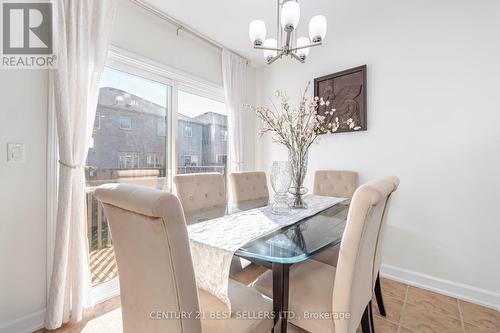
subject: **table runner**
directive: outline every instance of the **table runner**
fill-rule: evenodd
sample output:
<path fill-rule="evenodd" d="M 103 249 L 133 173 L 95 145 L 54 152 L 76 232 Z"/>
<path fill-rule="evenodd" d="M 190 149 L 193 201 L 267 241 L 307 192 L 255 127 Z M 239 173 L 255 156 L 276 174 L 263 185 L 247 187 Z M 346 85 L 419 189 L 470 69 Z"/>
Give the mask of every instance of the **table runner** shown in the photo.
<path fill-rule="evenodd" d="M 197 286 L 210 293 L 227 305 L 229 311 L 231 311 L 231 306 L 228 294 L 229 272 L 232 259 L 236 251 L 246 243 L 318 213 L 347 199 L 341 198 L 309 195 L 304 198 L 309 208 L 292 210 L 290 215 L 282 216 L 272 214 L 272 205 L 241 212 L 193 224 L 188 226 L 188 233 L 190 240 L 190 245 Z"/>

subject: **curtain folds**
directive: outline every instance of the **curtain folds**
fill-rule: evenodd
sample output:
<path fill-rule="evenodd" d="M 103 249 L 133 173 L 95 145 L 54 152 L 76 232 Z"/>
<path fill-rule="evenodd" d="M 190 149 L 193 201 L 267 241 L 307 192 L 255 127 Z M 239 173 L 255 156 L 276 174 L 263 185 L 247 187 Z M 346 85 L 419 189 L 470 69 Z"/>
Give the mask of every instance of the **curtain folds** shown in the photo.
<path fill-rule="evenodd" d="M 244 128 L 243 117 L 246 88 L 246 60 L 223 48 L 222 55 L 222 69 L 224 90 L 226 105 L 228 113 L 228 133 L 229 153 L 228 166 L 229 172 L 242 171 L 243 169 L 244 157 L 243 144 Z"/>
<path fill-rule="evenodd" d="M 116 11 L 116 0 L 56 0 L 54 4 L 54 43 L 57 54 L 57 68 L 52 75 L 53 93 L 53 103 L 56 115 L 59 151 L 59 174 L 57 219 L 53 266 L 45 322 L 45 328 L 54 329 L 67 322 L 76 322 L 82 319 L 84 309 L 92 306 L 90 278 L 88 262 L 85 213 L 85 186 L 84 165 L 93 127 L 99 87 L 99 80 L 105 65 L 113 18 Z"/>

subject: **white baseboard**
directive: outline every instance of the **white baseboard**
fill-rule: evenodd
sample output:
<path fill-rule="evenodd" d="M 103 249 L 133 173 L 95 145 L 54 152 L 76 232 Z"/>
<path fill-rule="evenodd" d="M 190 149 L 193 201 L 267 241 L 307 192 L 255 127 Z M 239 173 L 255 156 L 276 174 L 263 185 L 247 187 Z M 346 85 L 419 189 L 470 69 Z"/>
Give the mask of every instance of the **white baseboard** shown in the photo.
<path fill-rule="evenodd" d="M 425 289 L 480 305 L 495 309 L 500 312 L 500 294 L 472 286 L 435 277 L 413 271 L 408 270 L 389 265 L 383 264 L 380 272 L 381 276 L 413 286 Z"/>
<path fill-rule="evenodd" d="M 38 311 L 29 315 L 19 318 L 13 321 L 7 323 L 0 326 L 0 333 L 31 333 L 35 331 L 39 330 L 43 328 L 44 319 L 45 315 L 45 309 Z"/>

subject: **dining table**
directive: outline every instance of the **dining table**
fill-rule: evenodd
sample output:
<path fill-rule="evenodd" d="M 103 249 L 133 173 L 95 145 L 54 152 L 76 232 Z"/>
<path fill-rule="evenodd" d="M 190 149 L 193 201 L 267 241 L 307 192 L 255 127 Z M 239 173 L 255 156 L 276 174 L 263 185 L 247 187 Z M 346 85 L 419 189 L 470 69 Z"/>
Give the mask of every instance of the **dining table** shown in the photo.
<path fill-rule="evenodd" d="M 298 221 L 248 241 L 234 252 L 234 256 L 239 257 L 272 270 L 273 292 L 273 317 L 274 321 L 273 332 L 287 332 L 289 295 L 289 273 L 292 266 L 308 260 L 312 260 L 314 256 L 330 248 L 340 244 L 346 224 L 350 201 L 349 199 L 340 198 L 334 204 L 319 211 L 301 211 L 301 217 Z M 190 214 L 186 214 L 186 221 L 190 237 L 189 226 L 198 223 L 215 219 L 219 219 L 218 223 L 224 221 L 223 217 L 229 217 L 242 212 L 258 209 L 270 208 L 273 204 L 267 199 L 260 199 L 217 206 Z M 310 195 L 306 197 L 306 202 L 315 196 Z M 293 208 L 289 215 L 297 213 Z"/>

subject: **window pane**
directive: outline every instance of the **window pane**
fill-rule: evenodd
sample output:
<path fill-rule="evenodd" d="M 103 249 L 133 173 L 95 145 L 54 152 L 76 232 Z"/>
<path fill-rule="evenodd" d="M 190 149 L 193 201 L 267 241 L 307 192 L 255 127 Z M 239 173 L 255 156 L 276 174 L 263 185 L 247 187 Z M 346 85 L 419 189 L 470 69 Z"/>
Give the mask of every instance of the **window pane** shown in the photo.
<path fill-rule="evenodd" d="M 115 277 L 117 273 L 108 226 L 102 208 L 98 203 L 93 194 L 95 187 L 104 183 L 129 183 L 159 189 L 169 189 L 166 175 L 168 150 L 167 149 L 167 112 L 169 112 L 171 97 L 171 87 L 148 79 L 106 67 L 102 79 L 92 137 L 92 145 L 88 152 L 85 169 L 87 192 L 87 215 L 88 233 L 92 279 L 93 284 L 101 283 Z"/>
<path fill-rule="evenodd" d="M 179 90 L 178 97 L 178 140 L 179 144 L 178 151 L 178 174 L 202 172 L 216 172 L 225 173 L 227 162 L 227 113 L 225 104 L 214 100 Z"/>
<path fill-rule="evenodd" d="M 127 116 L 120 116 L 119 121 L 119 123 L 120 129 L 124 129 L 129 130 L 131 129 L 131 118 Z"/>

